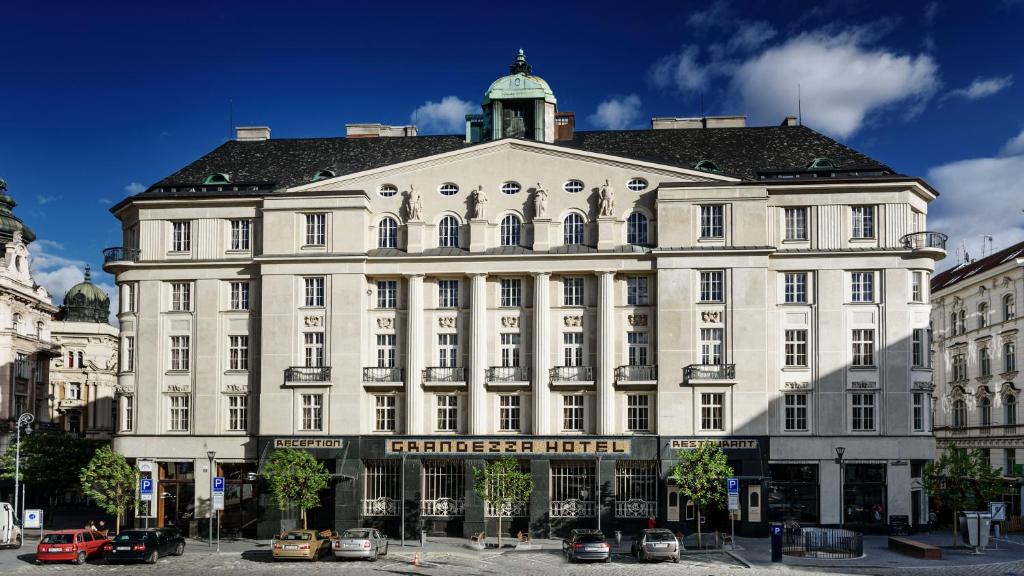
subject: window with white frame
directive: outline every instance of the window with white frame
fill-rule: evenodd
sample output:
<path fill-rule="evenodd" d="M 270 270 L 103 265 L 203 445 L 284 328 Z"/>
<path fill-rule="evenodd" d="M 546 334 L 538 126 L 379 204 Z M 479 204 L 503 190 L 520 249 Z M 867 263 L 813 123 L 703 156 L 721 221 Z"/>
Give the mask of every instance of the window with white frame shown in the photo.
<path fill-rule="evenodd" d="M 443 333 L 438 335 L 438 355 L 439 367 L 456 367 L 458 364 L 458 334 L 452 333 Z"/>
<path fill-rule="evenodd" d="M 701 364 L 706 365 L 718 365 L 723 363 L 723 351 L 724 329 L 720 328 L 702 328 L 700 331 L 701 359 Z"/>
<path fill-rule="evenodd" d="M 930 402 L 928 394 L 924 392 L 914 392 L 912 395 L 912 430 L 915 432 L 927 432 L 927 420 Z"/>
<path fill-rule="evenodd" d="M 375 426 L 374 430 L 378 432 L 392 432 L 396 431 L 396 396 L 391 394 L 374 395 L 374 418 Z"/>
<path fill-rule="evenodd" d="M 564 431 L 582 432 L 584 429 L 584 396 L 581 394 L 562 394 L 562 410 L 563 414 L 562 427 Z"/>
<path fill-rule="evenodd" d="M 720 392 L 705 392 L 700 395 L 701 402 L 700 406 L 701 414 L 701 430 L 710 431 L 722 431 L 725 429 L 724 424 L 724 402 L 725 394 Z"/>
<path fill-rule="evenodd" d="M 458 427 L 458 396 L 453 394 L 444 394 L 436 396 L 437 410 L 437 431 L 457 431 Z"/>
<path fill-rule="evenodd" d="M 393 309 L 397 307 L 398 284 L 397 280 L 380 280 L 376 282 L 377 292 L 377 308 L 386 309 Z"/>
<path fill-rule="evenodd" d="M 650 408 L 650 396 L 646 394 L 627 394 L 626 397 L 627 404 L 626 427 L 628 431 L 648 431 L 650 428 L 649 424 Z"/>
<path fill-rule="evenodd" d="M 595 461 L 590 461 L 579 460 L 567 462 L 552 462 L 550 466 L 550 517 L 593 517 L 595 513 L 595 502 L 598 496 L 595 490 Z"/>
<path fill-rule="evenodd" d="M 649 339 L 648 332 L 632 331 L 627 332 L 627 353 L 629 366 L 649 366 L 648 361 Z"/>
<path fill-rule="evenodd" d="M 724 271 L 700 271 L 700 302 L 722 302 L 724 299 L 724 292 L 723 288 L 724 282 Z"/>
<path fill-rule="evenodd" d="M 70 400 L 82 400 L 82 388 L 81 383 L 76 382 L 68 383 L 66 390 L 66 398 Z"/>
<path fill-rule="evenodd" d="M 851 394 L 851 429 L 854 431 L 875 431 L 875 403 L 876 395 L 872 392 L 856 392 Z"/>
<path fill-rule="evenodd" d="M 519 246 L 521 243 L 521 221 L 517 216 L 509 214 L 504 216 L 500 224 L 500 246 Z"/>
<path fill-rule="evenodd" d="M 807 329 L 790 329 L 785 331 L 785 367 L 807 367 L 808 332 Z"/>
<path fill-rule="evenodd" d="M 565 332 L 563 335 L 563 358 L 565 366 L 583 366 L 583 332 Z"/>
<path fill-rule="evenodd" d="M 242 371 L 247 371 L 249 366 L 249 337 L 246 335 L 229 336 L 229 370 Z"/>
<path fill-rule="evenodd" d="M 704 205 L 700 207 L 700 237 L 703 239 L 718 239 L 724 237 L 724 221 L 723 214 L 724 210 L 722 205 Z"/>
<path fill-rule="evenodd" d="M 1004 367 L 1004 373 L 1011 373 L 1016 371 L 1016 365 L 1015 342 L 1005 342 L 1003 345 Z"/>
<path fill-rule="evenodd" d="M 584 278 L 580 277 L 567 277 L 562 280 L 563 288 L 563 306 L 584 306 Z"/>
<path fill-rule="evenodd" d="M 437 282 L 439 299 L 438 306 L 441 308 L 459 308 L 459 280 L 455 279 L 439 279 Z"/>
<path fill-rule="evenodd" d="M 248 429 L 248 395 L 230 395 L 227 397 L 228 403 L 228 416 L 227 429 L 231 431 L 244 431 Z"/>
<path fill-rule="evenodd" d="M 929 359 L 929 348 L 927 340 L 927 329 L 921 328 L 912 330 L 912 367 L 926 367 Z"/>
<path fill-rule="evenodd" d="M 917 303 L 921 303 L 925 301 L 925 273 L 921 271 L 911 271 L 911 301 Z"/>
<path fill-rule="evenodd" d="M 121 426 L 121 431 L 132 431 L 134 426 L 134 396 L 126 395 L 121 398 L 122 411 Z"/>
<path fill-rule="evenodd" d="M 170 370 L 175 371 L 185 371 L 189 370 L 190 353 L 190 337 L 185 335 L 170 336 Z"/>
<path fill-rule="evenodd" d="M 234 251 L 247 251 L 251 249 L 251 221 L 246 219 L 236 219 L 230 221 L 231 231 L 230 249 Z"/>
<path fill-rule="evenodd" d="M 429 460 L 423 462 L 422 476 L 423 480 L 423 492 L 421 515 L 428 517 L 460 517 L 464 515 L 465 481 L 464 460 Z"/>
<path fill-rule="evenodd" d="M 627 219 L 627 243 L 633 245 L 645 245 L 649 243 L 648 230 L 648 219 L 644 214 L 637 212 L 632 212 Z"/>
<path fill-rule="evenodd" d="M 123 311 L 133 313 L 137 311 L 137 284 L 133 282 L 125 283 L 125 301 L 122 307 Z"/>
<path fill-rule="evenodd" d="M 873 239 L 875 235 L 875 206 L 851 206 L 851 212 L 852 216 L 851 229 L 853 239 Z"/>
<path fill-rule="evenodd" d="M 135 336 L 125 336 L 123 340 L 122 365 L 123 372 L 134 372 L 135 348 Z"/>
<path fill-rule="evenodd" d="M 808 302 L 808 272 L 791 272 L 784 274 L 784 303 L 803 304 Z"/>
<path fill-rule="evenodd" d="M 580 180 L 576 179 L 572 179 L 567 181 L 563 184 L 563 190 L 569 193 L 573 194 L 581 192 L 585 188 L 584 183 Z M 557 122 L 555 123 L 558 125 L 564 125 Z"/>
<path fill-rule="evenodd" d="M 321 276 L 315 277 L 304 277 L 304 306 L 309 307 L 324 307 L 325 303 L 325 278 Z"/>
<path fill-rule="evenodd" d="M 306 332 L 303 334 L 304 346 L 304 363 L 305 367 L 323 367 L 325 359 L 324 332 Z"/>
<path fill-rule="evenodd" d="M 521 185 L 513 181 L 509 181 L 502 184 L 501 189 L 502 193 L 509 195 L 513 195 L 517 193 L 521 190 Z"/>
<path fill-rule="evenodd" d="M 364 480 L 364 487 L 362 515 L 367 517 L 380 516 L 400 516 L 401 488 L 400 460 L 396 459 L 387 460 L 369 460 L 365 461 L 363 476 Z"/>
<path fill-rule="evenodd" d="M 177 252 L 189 252 L 191 249 L 191 221 L 176 221 L 172 223 L 172 251 Z"/>
<path fill-rule="evenodd" d="M 307 431 L 319 431 L 323 430 L 323 394 L 301 394 L 301 407 L 300 430 Z"/>
<path fill-rule="evenodd" d="M 563 224 L 563 243 L 566 245 L 580 245 L 584 244 L 585 238 L 585 222 L 583 216 L 577 213 L 571 213 L 565 217 Z"/>
<path fill-rule="evenodd" d="M 518 367 L 520 364 L 520 333 L 499 333 L 500 341 L 500 354 L 502 367 Z"/>
<path fill-rule="evenodd" d="M 168 395 L 169 417 L 169 430 L 173 432 L 179 432 L 188 431 L 190 426 L 190 396 L 186 395 Z"/>
<path fill-rule="evenodd" d="M 649 292 L 648 288 L 649 282 L 649 278 L 645 276 L 629 276 L 626 278 L 627 286 L 627 305 L 645 306 L 649 304 Z"/>
<path fill-rule="evenodd" d="M 398 223 L 393 217 L 386 217 L 381 219 L 378 225 L 378 248 L 398 248 Z"/>
<path fill-rule="evenodd" d="M 499 395 L 499 431 L 520 431 L 521 427 L 521 397 L 517 395 Z"/>
<path fill-rule="evenodd" d="M 627 189 L 634 192 L 639 192 L 645 190 L 648 186 L 647 181 L 642 178 L 636 177 L 630 179 L 627 183 Z"/>
<path fill-rule="evenodd" d="M 855 367 L 874 367 L 875 329 L 853 329 L 851 334 L 852 350 L 852 365 Z"/>
<path fill-rule="evenodd" d="M 392 368 L 396 366 L 396 343 L 397 339 L 396 334 L 390 333 L 386 334 L 376 334 L 376 349 L 377 367 L 384 368 Z"/>
<path fill-rule="evenodd" d="M 1003 321 L 1008 321 L 1016 318 L 1015 298 L 1013 294 L 1007 294 L 1002 298 L 1003 312 Z"/>
<path fill-rule="evenodd" d="M 874 301 L 874 272 L 868 271 L 850 272 L 851 290 L 851 302 L 860 303 L 868 303 Z"/>
<path fill-rule="evenodd" d="M 614 507 L 615 516 L 621 518 L 651 518 L 657 516 L 657 497 L 659 482 L 658 461 L 620 460 L 615 462 L 614 495 L 615 500 Z"/>
<path fill-rule="evenodd" d="M 460 247 L 459 232 L 459 222 L 454 216 L 448 215 L 441 219 L 438 226 L 438 245 L 441 247 Z"/>
<path fill-rule="evenodd" d="M 250 306 L 250 284 L 246 281 L 241 282 L 230 282 L 230 310 L 248 310 Z"/>
<path fill-rule="evenodd" d="M 305 214 L 305 228 L 304 245 L 309 246 L 326 246 L 326 213 L 312 213 L 310 214 Z"/>
<path fill-rule="evenodd" d="M 171 310 L 177 312 L 184 312 L 191 311 L 191 283 L 187 282 L 175 282 L 171 284 Z"/>
<path fill-rule="evenodd" d="M 790 432 L 798 431 L 802 432 L 808 430 L 808 394 L 804 393 L 786 393 L 784 396 L 784 430 Z"/>
<path fill-rule="evenodd" d="M 515 278 L 502 278 L 500 281 L 500 305 L 503 307 L 520 307 L 522 304 L 522 292 L 521 279 Z"/>
<path fill-rule="evenodd" d="M 438 190 L 441 195 L 448 196 L 456 195 L 459 191 L 459 186 L 453 183 L 446 183 L 439 186 Z"/>
<path fill-rule="evenodd" d="M 785 240 L 790 241 L 804 241 L 808 239 L 807 210 L 806 206 L 797 208 L 784 208 L 785 232 Z"/>

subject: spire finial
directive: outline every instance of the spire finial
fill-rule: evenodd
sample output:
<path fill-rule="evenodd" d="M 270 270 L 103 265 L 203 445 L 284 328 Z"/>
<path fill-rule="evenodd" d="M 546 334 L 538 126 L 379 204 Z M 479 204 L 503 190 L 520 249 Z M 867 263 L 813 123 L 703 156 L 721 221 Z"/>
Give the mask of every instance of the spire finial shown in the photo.
<path fill-rule="evenodd" d="M 532 68 L 526 61 L 523 49 L 520 48 L 517 54 L 514 62 L 510 67 L 510 74 L 529 74 L 532 72 Z"/>
<path fill-rule="evenodd" d="M 84 281 L 87 282 L 91 282 L 91 268 L 89 264 L 85 264 L 84 275 Z"/>

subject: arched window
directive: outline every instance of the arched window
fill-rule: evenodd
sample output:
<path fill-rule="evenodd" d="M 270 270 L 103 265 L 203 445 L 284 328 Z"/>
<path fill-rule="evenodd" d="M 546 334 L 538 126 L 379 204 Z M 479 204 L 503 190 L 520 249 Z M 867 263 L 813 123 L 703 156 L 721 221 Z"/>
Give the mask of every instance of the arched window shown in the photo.
<path fill-rule="evenodd" d="M 501 246 L 518 246 L 521 242 L 521 221 L 516 215 L 508 214 L 502 220 L 500 226 L 500 240 Z"/>
<path fill-rule="evenodd" d="M 987 303 L 983 302 L 978 305 L 978 327 L 983 328 L 987 327 L 988 323 L 988 307 Z"/>
<path fill-rule="evenodd" d="M 953 402 L 952 423 L 953 428 L 965 428 L 967 416 L 966 409 L 966 402 L 962 399 L 958 399 Z"/>
<path fill-rule="evenodd" d="M 584 219 L 579 213 L 571 213 L 565 217 L 563 225 L 564 245 L 582 245 L 584 242 L 584 236 L 585 224 Z"/>
<path fill-rule="evenodd" d="M 1003 297 L 1003 320 L 1006 321 L 1014 319 L 1016 317 L 1015 302 L 1014 296 L 1012 294 L 1008 294 Z"/>
<path fill-rule="evenodd" d="M 627 243 L 635 245 L 646 245 L 648 242 L 648 221 L 646 216 L 638 212 L 632 212 L 627 220 Z"/>
<path fill-rule="evenodd" d="M 74 366 L 74 354 L 73 350 L 68 352 L 68 356 L 67 367 L 69 368 L 73 368 Z"/>
<path fill-rule="evenodd" d="M 949 324 L 950 336 L 956 336 L 957 332 L 957 320 L 956 313 L 954 312 L 950 314 Z"/>
<path fill-rule="evenodd" d="M 1012 372 L 1016 371 L 1016 367 L 1015 344 L 1012 342 L 1007 342 L 1003 344 L 1004 366 L 1004 372 Z"/>
<path fill-rule="evenodd" d="M 390 217 L 385 217 L 380 222 L 378 228 L 378 248 L 398 248 L 398 225 L 395 219 Z"/>
<path fill-rule="evenodd" d="M 84 367 L 84 353 L 80 350 L 77 354 L 78 366 L 80 367 Z"/>
<path fill-rule="evenodd" d="M 991 400 L 987 397 L 982 397 L 979 402 L 979 413 L 980 417 L 979 422 L 981 426 L 989 426 L 992 424 L 991 417 Z"/>
<path fill-rule="evenodd" d="M 980 375 L 983 377 L 991 376 L 991 354 L 988 347 L 979 348 L 979 363 Z"/>
<path fill-rule="evenodd" d="M 959 313 L 958 332 L 961 334 L 965 334 L 967 330 L 966 327 L 966 310 L 961 309 Z"/>
<path fill-rule="evenodd" d="M 459 247 L 459 222 L 455 217 L 450 215 L 442 218 L 439 224 L 439 247 Z"/>
<path fill-rule="evenodd" d="M 1004 398 L 1004 425 L 1016 425 L 1017 421 L 1017 400 L 1015 394 L 1007 394 Z"/>

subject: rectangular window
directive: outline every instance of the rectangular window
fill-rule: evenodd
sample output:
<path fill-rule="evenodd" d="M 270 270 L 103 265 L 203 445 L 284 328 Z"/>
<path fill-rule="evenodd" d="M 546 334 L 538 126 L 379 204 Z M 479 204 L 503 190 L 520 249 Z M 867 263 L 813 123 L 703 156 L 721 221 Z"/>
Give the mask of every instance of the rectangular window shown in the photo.
<path fill-rule="evenodd" d="M 1004 456 L 1006 464 L 1004 470 L 1003 476 L 1015 476 L 1016 460 L 1016 448 L 1008 448 L 1004 450 Z"/>
<path fill-rule="evenodd" d="M 230 302 L 231 310 L 249 310 L 250 302 L 250 287 L 249 282 L 230 282 Z"/>
<path fill-rule="evenodd" d="M 584 278 L 576 277 L 568 277 L 563 279 L 563 302 L 564 306 L 584 306 Z"/>
<path fill-rule="evenodd" d="M 784 427 L 785 431 L 808 431 L 808 395 L 803 393 L 787 393 L 784 397 Z"/>
<path fill-rule="evenodd" d="M 422 476 L 423 496 L 421 502 L 421 515 L 427 517 L 464 517 L 465 495 L 465 474 L 464 460 L 423 461 Z"/>
<path fill-rule="evenodd" d="M 186 395 L 173 395 L 168 397 L 169 405 L 169 430 L 175 432 L 188 431 L 190 423 L 190 397 Z"/>
<path fill-rule="evenodd" d="M 617 460 L 615 464 L 614 489 L 614 513 L 617 518 L 648 518 L 657 517 L 659 481 L 659 463 L 655 461 L 633 460 Z M 655 548 L 660 545 L 654 544 Z"/>
<path fill-rule="evenodd" d="M 784 303 L 797 303 L 802 304 L 808 302 L 808 273 L 804 272 L 784 273 Z"/>
<path fill-rule="evenodd" d="M 229 336 L 229 370 L 247 371 L 249 364 L 249 338 L 247 335 Z"/>
<path fill-rule="evenodd" d="M 499 431 L 519 431 L 521 426 L 520 421 L 520 403 L 521 397 L 517 395 L 499 395 Z"/>
<path fill-rule="evenodd" d="M 134 372 L 135 346 L 135 336 L 126 336 L 124 339 L 123 351 L 122 355 L 123 361 L 123 370 L 126 372 Z"/>
<path fill-rule="evenodd" d="M 444 308 L 459 308 L 459 281 L 454 279 L 443 279 L 438 281 L 439 301 L 439 307 Z"/>
<path fill-rule="evenodd" d="M 701 393 L 701 430 L 714 431 L 720 431 L 724 430 L 724 393 Z"/>
<path fill-rule="evenodd" d="M 188 252 L 191 248 L 191 221 L 176 221 L 172 223 L 172 251 L 177 252 Z"/>
<path fill-rule="evenodd" d="M 248 396 L 244 395 L 232 395 L 228 397 L 228 430 L 235 431 L 244 431 L 248 429 Z"/>
<path fill-rule="evenodd" d="M 851 272 L 850 276 L 851 282 L 851 301 L 856 302 L 865 303 L 874 301 L 874 272 Z"/>
<path fill-rule="evenodd" d="M 875 206 L 851 206 L 852 214 L 852 238 L 857 239 L 873 239 L 875 235 Z"/>
<path fill-rule="evenodd" d="M 874 340 L 874 329 L 854 329 L 852 332 L 852 365 L 856 367 L 874 367 L 874 349 L 875 345 Z"/>
<path fill-rule="evenodd" d="M 567 332 L 563 334 L 563 357 L 565 366 L 583 366 L 583 332 Z"/>
<path fill-rule="evenodd" d="M 396 429 L 396 396 L 392 395 L 374 395 L 375 411 L 375 431 L 382 432 L 394 432 Z"/>
<path fill-rule="evenodd" d="M 437 431 L 457 431 L 458 427 L 458 397 L 455 395 L 439 395 L 436 397 L 437 403 Z"/>
<path fill-rule="evenodd" d="M 630 366 L 648 366 L 648 332 L 627 332 L 628 361 Z"/>
<path fill-rule="evenodd" d="M 394 280 L 383 280 L 376 283 L 377 289 L 377 308 L 386 309 L 392 309 L 397 308 L 398 281 Z"/>
<path fill-rule="evenodd" d="M 251 220 L 231 220 L 231 236 L 230 249 L 234 251 L 247 251 L 251 249 L 251 242 L 250 238 Z"/>
<path fill-rule="evenodd" d="M 171 284 L 171 310 L 176 312 L 191 311 L 191 283 L 185 282 L 176 282 Z"/>
<path fill-rule="evenodd" d="M 325 307 L 325 277 L 304 277 L 304 307 Z"/>
<path fill-rule="evenodd" d="M 1011 342 L 1007 342 L 1003 344 L 1004 362 L 1004 373 L 1016 372 L 1016 364 L 1015 343 Z"/>
<path fill-rule="evenodd" d="M 402 486 L 400 468 L 400 461 L 396 459 L 388 460 L 366 460 L 363 474 L 364 480 L 364 489 L 362 507 L 363 516 L 399 516 L 401 512 L 399 504 L 402 498 L 401 493 Z"/>
<path fill-rule="evenodd" d="M 785 330 L 785 366 L 790 367 L 807 367 L 807 359 L 808 331 L 803 329 L 796 329 L 794 330 Z"/>
<path fill-rule="evenodd" d="M 952 374 L 954 382 L 967 380 L 967 355 L 962 353 L 953 355 L 952 360 Z"/>
<path fill-rule="evenodd" d="M 646 394 L 630 394 L 626 396 L 627 402 L 627 431 L 649 431 L 649 401 L 650 397 Z"/>
<path fill-rule="evenodd" d="M 721 302 L 725 299 L 723 295 L 724 271 L 700 271 L 700 302 Z"/>
<path fill-rule="evenodd" d="M 991 354 L 989 348 L 985 347 L 979 349 L 979 369 L 980 375 L 984 377 L 991 376 Z"/>
<path fill-rule="evenodd" d="M 853 431 L 871 431 L 875 430 L 875 393 L 853 393 L 851 396 L 851 426 Z"/>
<path fill-rule="evenodd" d="M 566 462 L 552 462 L 550 468 L 550 517 L 592 518 L 595 516 L 595 494 L 596 478 L 594 461 L 575 460 Z"/>
<path fill-rule="evenodd" d="M 132 431 L 134 424 L 134 396 L 129 396 L 127 395 L 122 397 L 123 413 L 121 431 Z"/>
<path fill-rule="evenodd" d="M 307 367 L 323 367 L 325 358 L 324 332 L 307 332 L 303 334 L 304 342 L 304 365 Z"/>
<path fill-rule="evenodd" d="M 301 394 L 301 425 L 300 430 L 307 431 L 321 431 L 323 428 L 323 394 Z"/>
<path fill-rule="evenodd" d="M 798 208 L 788 208 L 784 209 L 785 225 L 785 240 L 790 241 L 804 241 L 808 239 L 807 212 L 807 208 L 802 207 Z"/>
<path fill-rule="evenodd" d="M 584 396 L 581 394 L 566 394 L 562 396 L 563 418 L 563 431 L 583 432 L 584 428 Z"/>
<path fill-rule="evenodd" d="M 648 288 L 649 278 L 644 276 L 629 276 L 627 279 L 627 305 L 644 306 L 649 305 L 649 292 Z"/>
<path fill-rule="evenodd" d="M 700 330 L 701 342 L 701 364 L 706 365 L 718 365 L 723 363 L 723 351 L 724 329 L 720 328 L 703 328 Z"/>
<path fill-rule="evenodd" d="M 925 421 L 927 406 L 927 394 L 923 392 L 914 392 L 912 396 L 912 430 L 915 432 L 926 432 L 926 427 Z"/>
<path fill-rule="evenodd" d="M 137 312 L 137 284 L 133 282 L 126 283 L 125 300 L 126 298 L 124 309 L 126 312 L 133 313 Z"/>
<path fill-rule="evenodd" d="M 15 359 L 15 368 L 16 378 L 26 380 L 29 378 L 29 370 L 28 355 L 24 353 L 18 353 Z M 79 365 L 82 366 L 81 351 L 79 354 Z"/>
<path fill-rule="evenodd" d="M 921 328 L 912 330 L 912 367 L 926 367 L 927 360 L 929 355 L 929 351 L 927 341 L 927 330 Z"/>
<path fill-rule="evenodd" d="M 912 282 L 911 289 L 911 301 L 917 303 L 924 302 L 925 278 L 925 273 L 918 271 L 911 271 L 911 278 Z"/>
<path fill-rule="evenodd" d="M 521 280 L 516 278 L 502 278 L 500 281 L 500 302 L 502 307 L 520 307 L 522 303 L 522 299 Z"/>
<path fill-rule="evenodd" d="M 438 334 L 438 349 L 439 367 L 454 367 L 458 366 L 458 335 L 454 333 L 446 333 L 442 334 Z"/>
<path fill-rule="evenodd" d="M 500 333 L 500 340 L 501 367 L 518 367 L 520 364 L 520 333 Z"/>
<path fill-rule="evenodd" d="M 170 370 L 175 371 L 185 371 L 189 370 L 190 352 L 190 336 L 170 336 Z"/>
<path fill-rule="evenodd" d="M 723 213 L 723 205 L 705 205 L 700 207 L 701 221 L 701 232 L 700 237 L 704 239 L 716 239 L 724 237 Z"/>
<path fill-rule="evenodd" d="M 305 246 L 326 246 L 326 214 L 322 213 L 305 214 Z"/>
<path fill-rule="evenodd" d="M 396 334 L 376 334 L 376 345 L 377 367 L 384 368 L 392 368 L 396 366 L 396 345 L 397 339 Z"/>

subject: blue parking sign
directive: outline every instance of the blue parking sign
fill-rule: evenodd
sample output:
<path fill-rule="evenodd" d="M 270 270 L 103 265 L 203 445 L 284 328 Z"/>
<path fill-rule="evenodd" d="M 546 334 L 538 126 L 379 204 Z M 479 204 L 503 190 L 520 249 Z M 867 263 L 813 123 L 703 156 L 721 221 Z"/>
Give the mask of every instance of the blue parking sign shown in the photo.
<path fill-rule="evenodd" d="M 739 482 L 738 478 L 728 478 L 727 485 L 727 492 L 730 494 L 739 494 Z"/>
<path fill-rule="evenodd" d="M 224 477 L 214 477 L 213 490 L 214 493 L 223 493 L 225 490 L 225 481 Z"/>
<path fill-rule="evenodd" d="M 153 496 L 153 480 L 150 478 L 141 478 L 140 481 L 140 496 L 142 501 L 151 501 Z"/>

